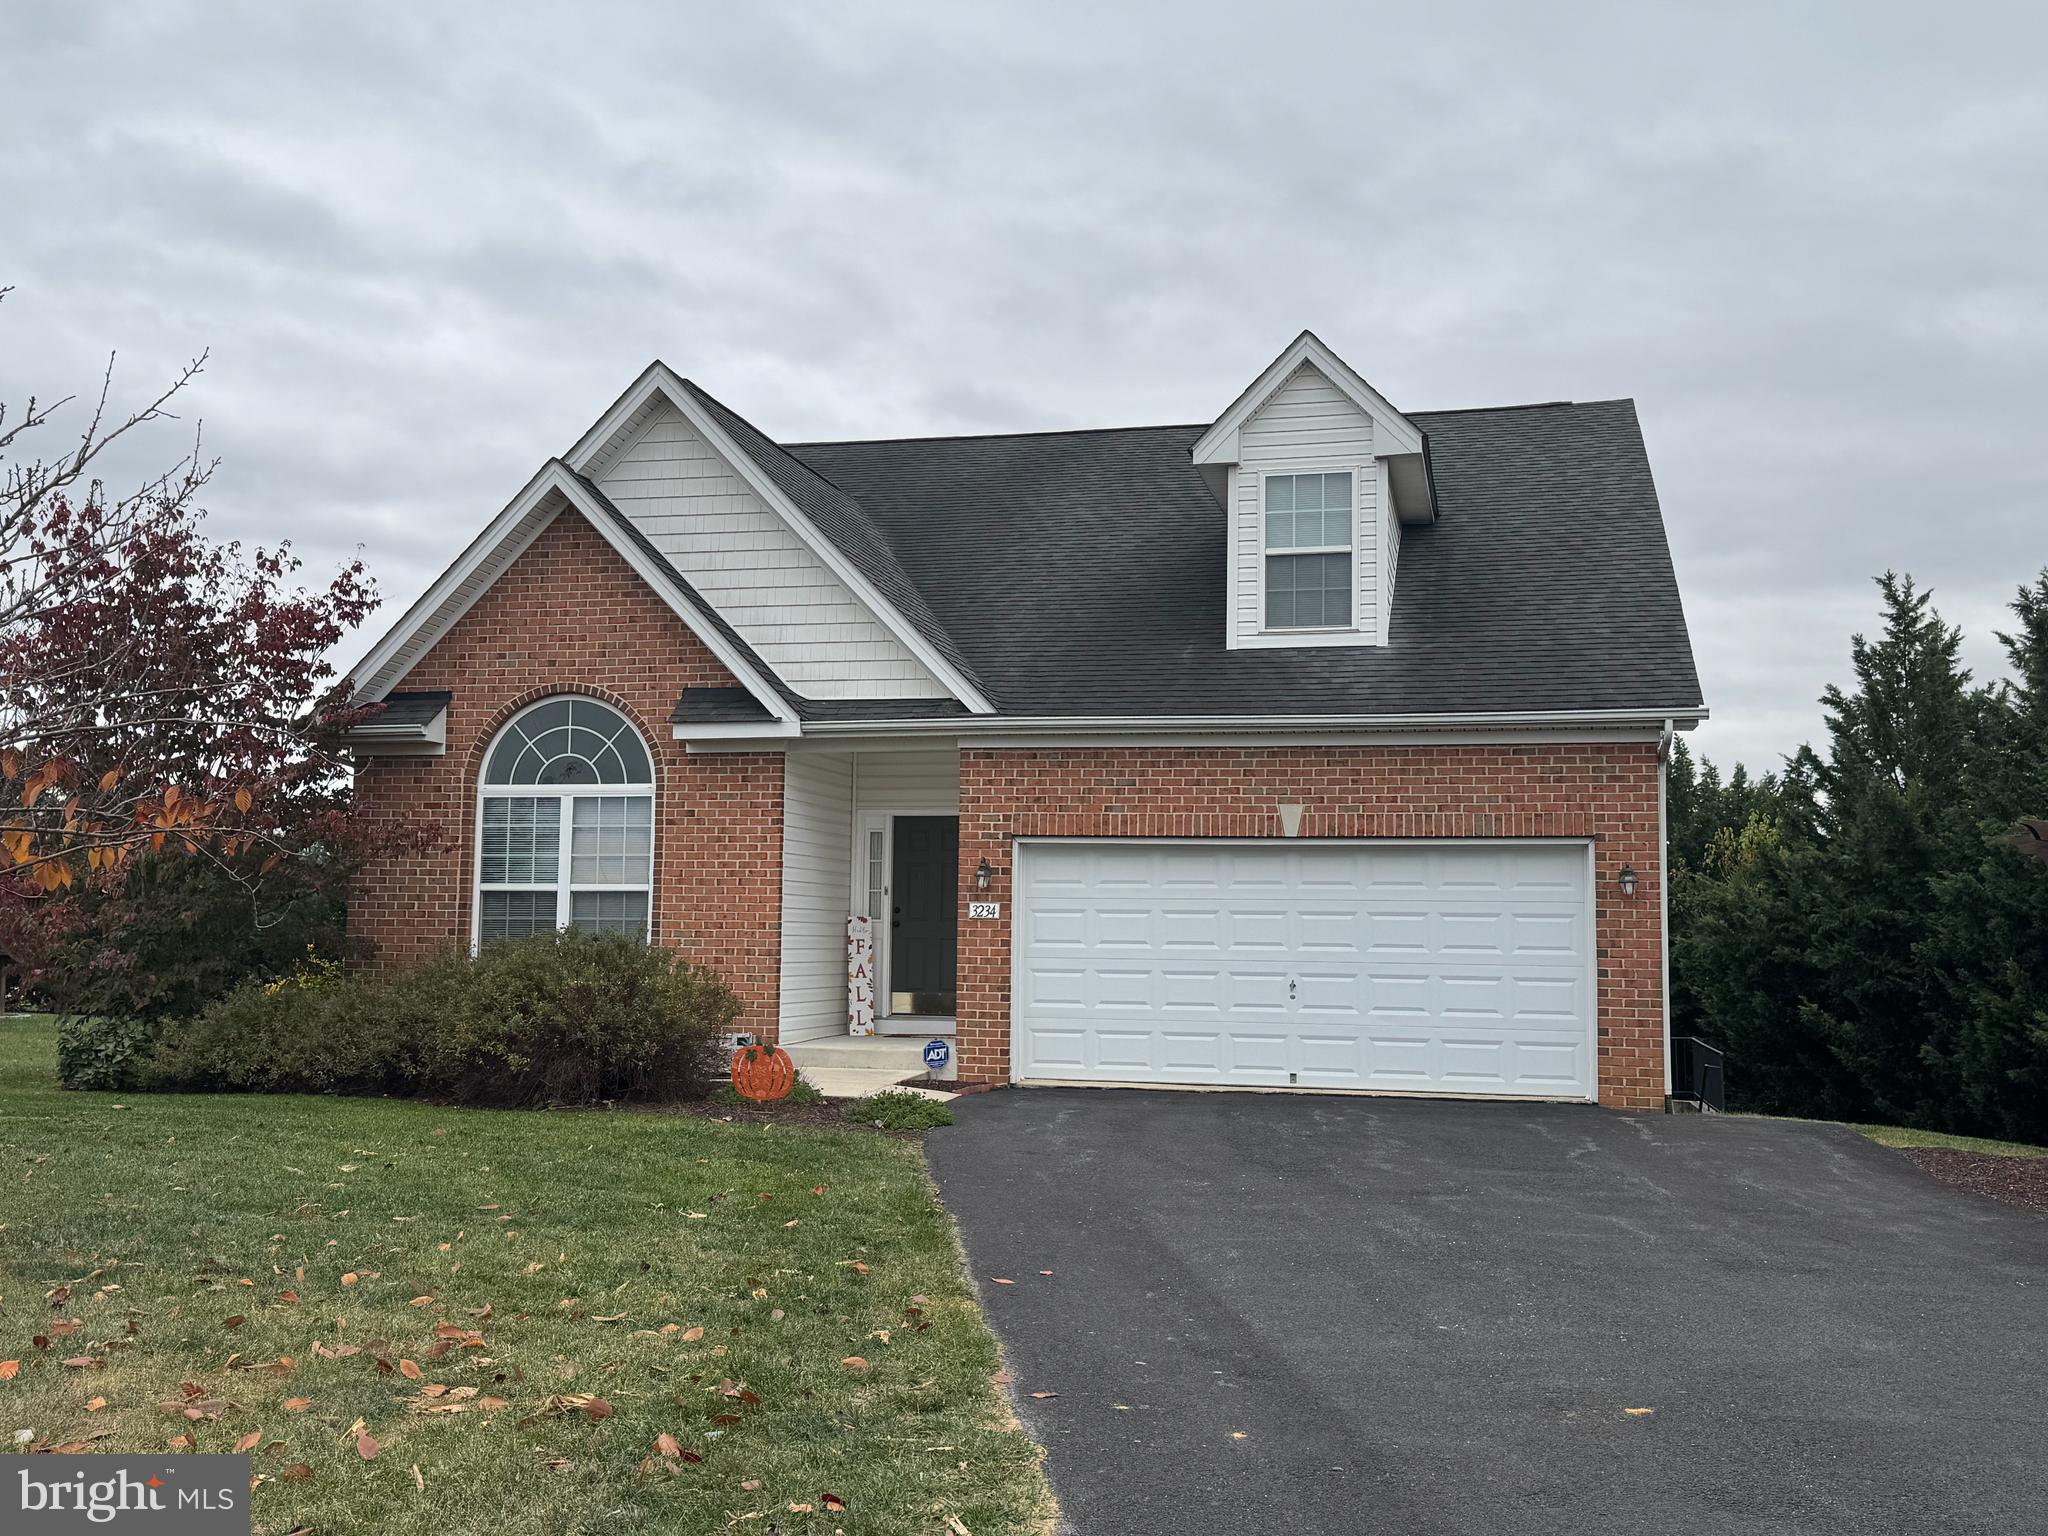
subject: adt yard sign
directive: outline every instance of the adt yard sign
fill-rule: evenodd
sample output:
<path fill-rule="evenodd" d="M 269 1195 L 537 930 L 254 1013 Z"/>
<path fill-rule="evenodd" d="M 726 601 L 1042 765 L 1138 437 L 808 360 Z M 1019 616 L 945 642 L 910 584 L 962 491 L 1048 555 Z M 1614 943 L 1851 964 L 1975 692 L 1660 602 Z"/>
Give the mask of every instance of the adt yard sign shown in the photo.
<path fill-rule="evenodd" d="M 933 1072 L 942 1072 L 949 1063 L 951 1056 L 951 1045 L 947 1039 L 941 1037 L 930 1039 L 923 1049 L 922 1058 L 927 1069 Z"/>

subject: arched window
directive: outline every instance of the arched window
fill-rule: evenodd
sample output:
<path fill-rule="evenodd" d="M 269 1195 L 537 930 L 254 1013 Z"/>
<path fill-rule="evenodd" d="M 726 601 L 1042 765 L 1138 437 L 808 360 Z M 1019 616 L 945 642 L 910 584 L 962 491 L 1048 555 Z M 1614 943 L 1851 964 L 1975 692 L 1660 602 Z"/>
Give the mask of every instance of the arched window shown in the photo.
<path fill-rule="evenodd" d="M 583 697 L 556 697 L 528 707 L 505 724 L 488 753 L 481 786 L 476 938 L 479 944 L 570 927 L 649 934 L 653 841 L 653 773 L 647 749 L 630 723 L 611 707 Z"/>

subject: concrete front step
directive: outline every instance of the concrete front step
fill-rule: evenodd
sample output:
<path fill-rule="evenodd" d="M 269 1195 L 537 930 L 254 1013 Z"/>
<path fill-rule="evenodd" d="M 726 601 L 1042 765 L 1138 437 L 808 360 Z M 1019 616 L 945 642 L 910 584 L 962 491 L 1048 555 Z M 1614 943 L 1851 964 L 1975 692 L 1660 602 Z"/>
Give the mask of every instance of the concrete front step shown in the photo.
<path fill-rule="evenodd" d="M 862 1037 L 848 1036 L 790 1044 L 784 1048 L 798 1068 L 805 1071 L 831 1069 L 890 1071 L 898 1077 L 924 1073 L 922 1039 L 874 1036 Z"/>
<path fill-rule="evenodd" d="M 829 1099 L 854 1099 L 902 1085 L 907 1080 L 926 1081 L 928 1074 L 922 1058 L 922 1040 L 876 1036 L 860 1037 L 847 1036 L 792 1044 L 784 1047 L 804 1079 Z"/>

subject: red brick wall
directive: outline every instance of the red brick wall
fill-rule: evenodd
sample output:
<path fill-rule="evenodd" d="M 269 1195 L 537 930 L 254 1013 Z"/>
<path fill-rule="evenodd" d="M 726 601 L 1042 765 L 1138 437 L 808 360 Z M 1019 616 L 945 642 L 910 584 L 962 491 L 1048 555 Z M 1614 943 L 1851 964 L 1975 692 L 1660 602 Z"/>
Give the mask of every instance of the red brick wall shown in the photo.
<path fill-rule="evenodd" d="M 1651 742 L 1546 745 L 1241 748 L 962 749 L 960 775 L 959 1057 L 963 1081 L 1004 1082 L 1009 1077 L 1011 921 L 968 921 L 964 908 L 981 858 L 998 871 L 988 896 L 1011 904 L 1012 839 L 1021 836 L 1279 836 L 1278 804 L 1303 805 L 1302 837 L 1591 837 L 1595 845 L 1600 1096 L 1611 1108 L 1660 1108 L 1664 1095 L 1657 747 Z M 1622 898 L 1615 876 L 1625 862 L 1641 877 L 1636 896 Z"/>
<path fill-rule="evenodd" d="M 388 857 L 364 871 L 351 894 L 350 931 L 371 946 L 375 964 L 399 964 L 470 936 L 477 784 L 484 750 L 498 727 L 518 708 L 548 694 L 570 692 L 598 697 L 627 713 L 646 740 L 654 759 L 657 787 L 653 928 L 655 938 L 718 970 L 747 1006 L 742 1026 L 772 1037 L 777 1023 L 783 785 L 780 753 L 689 754 L 670 735 L 668 715 L 685 686 L 735 686 L 736 680 L 581 516 L 568 510 L 557 518 L 401 682 L 401 689 L 452 691 L 445 756 L 362 758 L 356 791 L 368 817 L 391 823 L 408 816 L 437 828 L 445 847 L 432 854 Z"/>

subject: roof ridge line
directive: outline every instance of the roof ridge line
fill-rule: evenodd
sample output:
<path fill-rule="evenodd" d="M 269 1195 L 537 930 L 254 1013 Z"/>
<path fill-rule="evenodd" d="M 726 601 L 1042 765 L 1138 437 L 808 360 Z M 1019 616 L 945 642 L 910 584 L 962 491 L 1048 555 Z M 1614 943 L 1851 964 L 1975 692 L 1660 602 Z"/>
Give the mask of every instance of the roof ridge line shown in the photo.
<path fill-rule="evenodd" d="M 1125 432 L 1150 432 L 1206 429 L 1206 423 L 1159 423 L 1104 427 L 1077 427 L 1000 432 L 936 434 L 825 440 L 810 440 L 781 444 L 785 449 L 793 452 L 802 448 L 881 445 L 885 444 L 970 441 L 1076 435 L 1100 435 Z"/>

